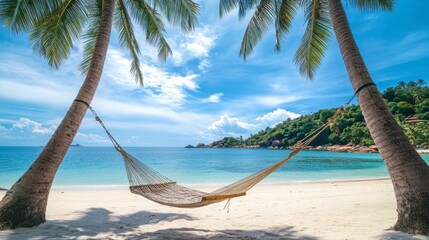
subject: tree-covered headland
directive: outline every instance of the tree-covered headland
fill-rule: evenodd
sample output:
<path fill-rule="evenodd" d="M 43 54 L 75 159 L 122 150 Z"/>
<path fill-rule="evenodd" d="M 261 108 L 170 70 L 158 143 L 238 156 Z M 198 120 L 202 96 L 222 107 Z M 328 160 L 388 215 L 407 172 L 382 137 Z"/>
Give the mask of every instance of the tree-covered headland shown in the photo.
<path fill-rule="evenodd" d="M 405 132 L 411 143 L 417 147 L 425 147 L 429 146 L 429 88 L 424 80 L 419 80 L 406 83 L 401 81 L 394 87 L 387 88 L 382 94 L 389 108 Z M 293 120 L 289 119 L 273 127 L 267 127 L 246 139 L 233 137 L 226 137 L 211 144 L 211 146 L 222 147 L 264 147 L 285 148 L 292 146 L 298 141 L 327 121 L 335 112 L 336 108 L 330 109 L 323 109 L 309 115 L 302 116 Z M 310 144 L 314 146 L 327 145 L 345 145 L 347 144 L 369 146 L 374 144 L 367 128 L 359 106 L 355 105 L 351 105 L 345 109 L 344 115 L 329 128 Z"/>

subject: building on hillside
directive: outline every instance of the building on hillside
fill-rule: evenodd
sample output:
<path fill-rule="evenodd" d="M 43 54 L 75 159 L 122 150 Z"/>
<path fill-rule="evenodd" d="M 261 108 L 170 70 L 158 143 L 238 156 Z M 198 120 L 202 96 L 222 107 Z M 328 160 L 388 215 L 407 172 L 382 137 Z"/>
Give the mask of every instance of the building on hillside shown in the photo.
<path fill-rule="evenodd" d="M 416 116 L 418 115 L 413 114 L 405 118 L 404 122 L 407 123 L 415 123 L 421 122 L 425 121 L 420 119 Z"/>

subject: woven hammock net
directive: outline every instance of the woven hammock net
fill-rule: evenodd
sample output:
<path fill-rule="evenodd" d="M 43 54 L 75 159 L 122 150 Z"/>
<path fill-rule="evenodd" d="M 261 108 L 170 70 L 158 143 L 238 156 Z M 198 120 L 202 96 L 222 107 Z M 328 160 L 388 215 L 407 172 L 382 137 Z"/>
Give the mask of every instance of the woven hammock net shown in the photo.
<path fill-rule="evenodd" d="M 163 205 L 182 208 L 192 208 L 201 207 L 233 198 L 246 195 L 246 192 L 281 166 L 307 146 L 322 132 L 332 124 L 341 114 L 345 108 L 340 108 L 334 116 L 328 120 L 328 122 L 322 125 L 296 144 L 293 151 L 285 158 L 272 165 L 265 168 L 251 175 L 219 189 L 208 193 L 182 186 L 146 165 L 125 151 L 112 136 L 94 110 L 90 107 L 97 120 L 106 132 L 116 149 L 123 157 L 130 186 L 130 192 L 140 195 L 150 200 Z"/>
<path fill-rule="evenodd" d="M 151 168 L 121 149 L 120 152 L 122 154 L 125 164 L 131 192 L 142 196 L 157 203 L 170 206 L 184 208 L 192 208 L 205 206 L 214 203 L 220 202 L 227 199 L 246 195 L 246 192 L 282 165 L 294 155 L 298 153 L 298 150 L 293 151 L 290 157 L 284 159 L 260 171 L 233 183 L 209 193 L 204 192 L 186 187 L 178 184 Z"/>

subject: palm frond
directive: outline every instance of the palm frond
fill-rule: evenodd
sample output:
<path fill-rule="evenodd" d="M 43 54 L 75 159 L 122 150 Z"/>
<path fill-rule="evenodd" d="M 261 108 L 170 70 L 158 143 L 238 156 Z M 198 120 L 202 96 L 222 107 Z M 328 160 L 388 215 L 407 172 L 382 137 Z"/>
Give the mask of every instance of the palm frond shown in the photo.
<path fill-rule="evenodd" d="M 82 40 L 84 44 L 83 59 L 79 66 L 80 72 L 84 75 L 86 75 L 89 69 L 90 65 L 94 52 L 97 36 L 98 36 L 100 21 L 102 13 L 102 6 L 103 0 L 93 0 L 88 7 L 88 27 L 82 37 Z"/>
<path fill-rule="evenodd" d="M 241 0 L 220 0 L 219 5 L 219 14 L 220 18 L 221 18 L 230 12 L 235 9 L 239 6 L 239 1 Z"/>
<path fill-rule="evenodd" d="M 269 25 L 274 22 L 275 16 L 275 4 L 273 0 L 261 0 L 256 8 L 254 13 L 247 27 L 241 43 L 240 56 L 242 56 L 244 60 L 252 53 L 254 46 L 261 40 L 263 36 L 269 28 Z"/>
<path fill-rule="evenodd" d="M 160 10 L 169 22 L 175 26 L 180 26 L 182 31 L 186 32 L 193 31 L 198 24 L 198 15 L 200 11 L 200 6 L 192 0 L 158 0 L 154 1 L 156 5 Z"/>
<path fill-rule="evenodd" d="M 172 51 L 165 38 L 165 28 L 160 13 L 150 6 L 144 1 L 134 0 L 129 0 L 130 6 L 131 15 L 138 24 L 142 27 L 146 34 L 146 41 L 152 45 L 157 46 L 158 50 L 158 56 L 161 60 L 165 61 L 168 56 L 172 55 Z"/>
<path fill-rule="evenodd" d="M 143 75 L 140 69 L 140 64 L 138 56 L 140 52 L 139 46 L 134 34 L 134 32 L 130 16 L 129 15 L 127 9 L 124 4 L 124 0 L 118 0 L 118 5 L 115 12 L 114 19 L 114 25 L 118 33 L 118 38 L 120 46 L 124 49 L 128 49 L 129 52 L 132 58 L 132 61 L 130 71 L 134 76 L 137 83 L 143 86 Z"/>
<path fill-rule="evenodd" d="M 387 11 L 392 11 L 395 3 L 397 1 L 393 0 L 347 0 L 346 2 L 362 10 L 367 10 L 374 11 L 378 10 Z"/>
<path fill-rule="evenodd" d="M 57 8 L 36 23 L 30 34 L 30 40 L 35 51 L 48 60 L 48 65 L 58 68 L 62 61 L 67 58 L 73 45 L 75 40 L 77 40 L 88 17 L 86 2 L 85 0 L 66 0 Z"/>
<path fill-rule="evenodd" d="M 330 38 L 332 34 L 331 29 L 331 24 L 326 2 L 324 1 L 315 0 L 311 1 L 305 2 L 305 16 L 307 24 L 307 27 L 299 47 L 295 55 L 294 61 L 299 67 L 300 73 L 309 79 L 313 79 L 316 71 L 322 60 Z"/>
<path fill-rule="evenodd" d="M 288 32 L 294 17 L 298 9 L 299 5 L 299 1 L 297 0 L 282 0 L 279 7 L 278 5 L 276 9 L 277 14 L 275 23 L 276 39 L 275 51 L 279 52 L 281 49 L 281 44 L 284 37 Z"/>
<path fill-rule="evenodd" d="M 239 9 L 239 19 L 241 19 L 245 17 L 247 12 L 254 7 L 259 4 L 260 0 L 220 0 L 219 7 L 219 13 L 220 17 L 222 17 L 226 14 L 235 9 L 238 7 Z"/>
<path fill-rule="evenodd" d="M 29 31 L 37 21 L 39 21 L 45 14 L 51 10 L 56 8 L 61 2 L 61 0 L 48 0 L 44 1 L 24 0 L 0 0 L 0 19 L 5 27 L 10 27 L 14 32 L 25 31 Z"/>

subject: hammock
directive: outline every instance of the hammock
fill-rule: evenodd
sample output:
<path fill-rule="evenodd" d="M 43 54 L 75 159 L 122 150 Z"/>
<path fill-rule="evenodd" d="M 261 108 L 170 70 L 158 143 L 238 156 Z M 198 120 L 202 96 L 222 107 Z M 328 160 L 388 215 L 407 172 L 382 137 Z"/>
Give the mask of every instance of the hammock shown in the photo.
<path fill-rule="evenodd" d="M 251 175 L 219 189 L 208 193 L 193 189 L 180 185 L 158 172 L 143 163 L 126 152 L 112 136 L 96 113 L 89 104 L 80 100 L 75 101 L 84 103 L 90 109 L 106 132 L 113 144 L 116 150 L 122 155 L 125 165 L 131 192 L 142 196 L 154 202 L 164 205 L 182 208 L 192 208 L 201 207 L 233 198 L 246 195 L 246 192 L 281 166 L 307 146 L 322 132 L 332 124 L 341 114 L 344 110 L 344 107 L 339 108 L 337 112 L 324 124 L 296 144 L 293 151 L 285 158 L 274 164 Z"/>

